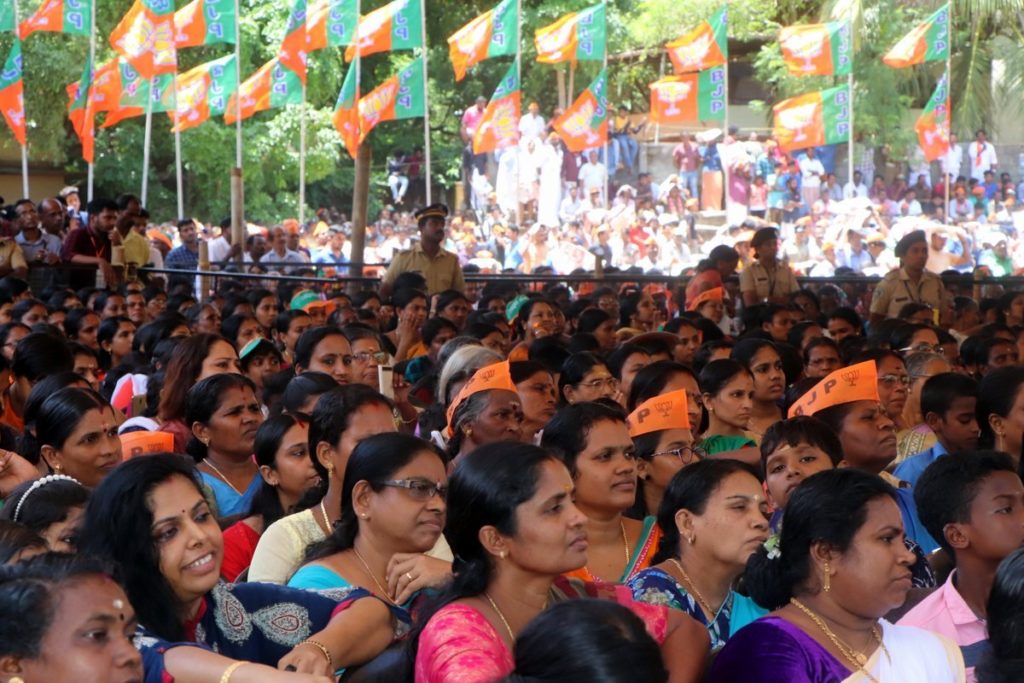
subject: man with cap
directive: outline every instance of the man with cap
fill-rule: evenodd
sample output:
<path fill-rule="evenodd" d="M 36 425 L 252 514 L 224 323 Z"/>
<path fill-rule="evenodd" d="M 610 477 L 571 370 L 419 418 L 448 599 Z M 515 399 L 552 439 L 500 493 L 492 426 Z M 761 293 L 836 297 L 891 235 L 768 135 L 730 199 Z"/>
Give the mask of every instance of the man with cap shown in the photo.
<path fill-rule="evenodd" d="M 763 227 L 755 232 L 750 244 L 754 251 L 754 261 L 740 273 L 740 287 L 744 306 L 751 306 L 760 303 L 788 303 L 790 294 L 799 290 L 799 286 L 793 273 L 788 266 L 777 259 L 779 240 L 778 230 L 773 227 Z"/>
<path fill-rule="evenodd" d="M 396 278 L 404 272 L 417 272 L 423 275 L 427 282 L 428 294 L 433 294 L 452 289 L 462 292 L 465 287 L 464 278 L 457 256 L 442 248 L 446 233 L 446 226 L 449 210 L 445 204 L 436 203 L 419 210 L 414 215 L 418 223 L 420 238 L 411 248 L 396 254 L 382 280 L 381 295 L 385 297 L 391 294 Z"/>
<path fill-rule="evenodd" d="M 949 296 L 940 278 L 925 269 L 929 254 L 927 237 L 924 230 L 915 230 L 902 237 L 896 245 L 895 254 L 900 261 L 900 268 L 885 275 L 875 288 L 870 309 L 870 321 L 874 324 L 884 319 L 897 317 L 901 308 L 908 303 L 924 303 L 945 317 L 949 302 Z"/>

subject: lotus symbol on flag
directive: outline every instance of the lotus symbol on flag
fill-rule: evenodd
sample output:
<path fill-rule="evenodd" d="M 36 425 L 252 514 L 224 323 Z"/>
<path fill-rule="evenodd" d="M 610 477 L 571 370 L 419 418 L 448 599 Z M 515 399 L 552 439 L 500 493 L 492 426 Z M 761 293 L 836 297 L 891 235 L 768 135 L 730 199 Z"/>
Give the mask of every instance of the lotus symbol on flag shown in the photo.
<path fill-rule="evenodd" d="M 584 136 L 586 145 L 592 145 L 600 140 L 600 138 L 593 129 L 590 124 L 595 114 L 596 108 L 593 102 L 588 100 L 582 104 L 578 110 L 574 112 L 562 122 L 562 126 L 568 134 L 574 138 Z"/>
<path fill-rule="evenodd" d="M 205 100 L 209 86 L 206 78 L 202 77 L 183 82 L 179 82 L 176 96 L 177 100 L 177 111 L 184 112 L 190 111 L 196 108 Z"/>
<path fill-rule="evenodd" d="M 494 114 L 490 121 L 486 121 L 482 125 L 483 129 L 491 128 L 497 147 L 501 148 L 514 143 L 517 126 L 516 106 L 511 99 L 505 99 L 495 105 Z"/>
<path fill-rule="evenodd" d="M 374 127 L 380 120 L 382 113 L 394 99 L 394 97 L 397 87 L 394 82 L 390 82 L 360 101 L 359 110 L 361 117 L 370 124 L 370 128 Z"/>
<path fill-rule="evenodd" d="M 165 21 L 155 25 L 145 13 L 140 13 L 137 18 L 139 30 L 128 30 L 120 43 L 126 54 L 135 57 L 152 52 L 154 66 L 158 67 L 176 64 L 173 22 Z"/>
<path fill-rule="evenodd" d="M 813 72 L 816 68 L 814 60 L 822 54 L 824 43 L 820 31 L 812 31 L 806 30 L 796 32 L 787 39 L 785 46 L 796 59 L 803 60 L 803 64 L 798 68 L 805 72 Z"/>
<path fill-rule="evenodd" d="M 575 26 L 573 22 L 566 22 L 556 30 L 549 32 L 537 37 L 537 46 L 539 54 L 551 54 L 556 60 L 562 60 L 563 51 L 575 47 L 570 42 Z"/>
<path fill-rule="evenodd" d="M 806 130 L 813 125 L 818 106 L 818 102 L 810 102 L 805 104 L 783 110 L 778 113 L 778 119 L 780 126 L 794 133 L 791 142 L 797 142 L 808 138 Z"/>
<path fill-rule="evenodd" d="M 392 17 L 387 12 L 372 12 L 362 18 L 359 27 L 359 48 L 370 48 L 375 44 L 374 37 Z"/>
<path fill-rule="evenodd" d="M 673 50 L 679 63 L 685 68 L 699 67 L 702 63 L 710 49 L 711 43 L 713 36 L 710 32 L 703 32 L 691 43 L 687 45 L 680 45 Z"/>
<path fill-rule="evenodd" d="M 683 81 L 679 82 L 669 82 L 659 85 L 657 92 L 658 99 L 668 105 L 663 112 L 669 116 L 677 115 L 682 113 L 677 104 L 687 99 L 692 88 L 692 83 L 688 81 Z"/>

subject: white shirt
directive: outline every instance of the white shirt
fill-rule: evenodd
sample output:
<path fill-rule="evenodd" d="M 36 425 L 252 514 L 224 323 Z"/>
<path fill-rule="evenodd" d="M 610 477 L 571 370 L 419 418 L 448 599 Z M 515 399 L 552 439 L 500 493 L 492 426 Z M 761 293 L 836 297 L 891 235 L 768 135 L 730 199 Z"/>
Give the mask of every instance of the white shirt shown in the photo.
<path fill-rule="evenodd" d="M 223 262 L 227 260 L 230 252 L 231 246 L 222 234 L 214 239 L 208 241 L 209 260 L 213 263 Z"/>
<path fill-rule="evenodd" d="M 962 165 L 963 151 L 959 145 L 951 144 L 949 149 L 946 154 L 939 158 L 944 175 L 952 175 L 954 179 L 960 175 Z"/>
<path fill-rule="evenodd" d="M 976 141 L 969 144 L 967 149 L 969 162 L 971 166 L 971 177 L 980 181 L 984 179 L 984 173 L 995 168 L 997 164 L 997 159 L 994 147 L 991 142 L 985 142 L 979 157 L 979 145 Z"/>
<path fill-rule="evenodd" d="M 532 138 L 539 139 L 543 136 L 546 129 L 544 118 L 540 114 L 534 115 L 528 112 L 521 117 L 518 128 L 521 135 L 522 142 Z"/>
<path fill-rule="evenodd" d="M 817 157 L 813 158 L 805 157 L 798 162 L 802 177 L 802 187 L 806 187 L 813 188 L 820 187 L 825 171 L 821 162 Z"/>
<path fill-rule="evenodd" d="M 607 175 L 606 168 L 602 162 L 590 163 L 589 161 L 580 167 L 579 172 L 578 179 L 585 191 L 583 196 L 589 196 L 588 189 L 597 188 L 604 192 Z"/>
<path fill-rule="evenodd" d="M 862 182 L 855 186 L 851 180 L 845 184 L 843 191 L 843 198 L 848 199 L 856 197 L 868 197 L 868 187 Z"/>

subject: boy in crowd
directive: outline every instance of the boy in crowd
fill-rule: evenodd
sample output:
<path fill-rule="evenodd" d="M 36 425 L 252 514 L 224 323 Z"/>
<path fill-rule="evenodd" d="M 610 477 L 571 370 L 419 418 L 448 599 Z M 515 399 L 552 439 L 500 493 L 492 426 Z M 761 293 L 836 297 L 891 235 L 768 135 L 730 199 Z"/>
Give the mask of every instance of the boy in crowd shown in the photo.
<path fill-rule="evenodd" d="M 955 569 L 944 584 L 906 613 L 897 623 L 926 629 L 951 639 L 959 645 L 967 668 L 967 682 L 975 681 L 974 668 L 987 647 L 985 619 L 987 603 L 998 565 L 1006 557 L 1024 544 L 1024 488 L 1011 457 L 994 450 L 952 454 L 935 461 L 922 474 L 913 492 L 920 518 L 925 527 L 955 561 Z"/>
<path fill-rule="evenodd" d="M 911 456 L 897 466 L 894 473 L 897 478 L 914 485 L 927 467 L 939 458 L 951 453 L 973 450 L 977 445 L 980 432 L 976 414 L 978 389 L 976 381 L 962 374 L 949 372 L 938 374 L 928 379 L 923 386 L 921 396 L 921 412 L 926 423 L 937 438 L 937 443 L 929 449 Z"/>

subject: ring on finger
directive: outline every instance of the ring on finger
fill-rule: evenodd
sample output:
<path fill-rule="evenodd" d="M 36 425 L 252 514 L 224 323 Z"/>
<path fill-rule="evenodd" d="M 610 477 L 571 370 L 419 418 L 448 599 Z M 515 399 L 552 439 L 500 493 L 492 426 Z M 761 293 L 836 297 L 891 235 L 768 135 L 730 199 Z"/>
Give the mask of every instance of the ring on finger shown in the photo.
<path fill-rule="evenodd" d="M 407 577 L 410 582 L 412 582 L 414 579 L 410 572 L 406 572 L 405 576 Z"/>

